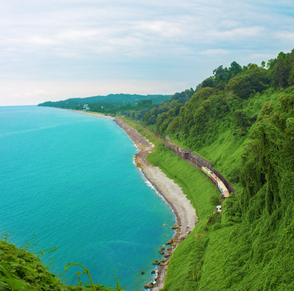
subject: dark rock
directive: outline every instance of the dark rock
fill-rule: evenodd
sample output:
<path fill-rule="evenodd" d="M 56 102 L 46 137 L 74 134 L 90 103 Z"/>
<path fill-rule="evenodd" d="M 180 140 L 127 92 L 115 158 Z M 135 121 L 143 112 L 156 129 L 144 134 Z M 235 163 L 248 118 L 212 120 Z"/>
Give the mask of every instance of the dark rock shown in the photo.
<path fill-rule="evenodd" d="M 169 245 L 173 243 L 173 239 L 171 239 L 166 243 L 164 244 L 169 244 Z"/>

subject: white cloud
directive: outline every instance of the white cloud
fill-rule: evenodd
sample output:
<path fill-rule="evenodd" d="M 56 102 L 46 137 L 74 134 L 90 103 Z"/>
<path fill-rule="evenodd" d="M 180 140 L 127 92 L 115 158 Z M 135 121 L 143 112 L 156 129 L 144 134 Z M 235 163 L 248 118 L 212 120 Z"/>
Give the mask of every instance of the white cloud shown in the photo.
<path fill-rule="evenodd" d="M 225 55 L 230 53 L 230 51 L 229 50 L 221 49 L 207 49 L 207 50 L 199 52 L 199 54 L 211 56 L 214 55 L 212 56 L 219 55 Z"/>
<path fill-rule="evenodd" d="M 38 36 L 33 36 L 28 39 L 28 43 L 31 43 L 37 45 L 42 45 L 40 46 L 47 45 L 56 45 L 59 43 L 56 40 L 48 38 L 46 38 Z"/>
<path fill-rule="evenodd" d="M 252 62 L 251 57 L 258 63 L 267 55 L 272 56 L 285 49 L 292 49 L 294 37 L 293 3 L 289 1 L 280 2 L 263 0 L 258 2 L 251 0 L 239 1 L 169 0 L 150 1 L 130 0 L 66 0 L 26 1 L 1 1 L 0 20 L 0 75 L 3 80 L 11 81 L 14 85 L 10 88 L 3 84 L 7 92 L 24 80 L 28 82 L 62 81 L 91 80 L 104 80 L 107 85 L 109 79 L 156 81 L 170 84 L 178 79 L 177 84 L 191 84 L 187 87 L 194 86 L 211 74 L 211 70 L 222 63 L 229 64 L 234 60 L 246 63 Z M 34 95 L 35 90 L 51 91 L 46 88 L 32 88 L 19 93 L 22 97 L 26 93 Z M 68 86 L 63 89 L 73 93 Z M 111 85 L 107 93 L 113 92 Z M 179 88 L 175 91 L 183 90 L 186 88 Z M 11 92 L 10 96 L 19 94 Z"/>
<path fill-rule="evenodd" d="M 276 32 L 275 34 L 275 38 L 282 39 L 280 40 L 292 41 L 293 43 L 294 39 L 294 34 L 293 32 L 285 31 L 279 31 L 281 32 Z"/>
<path fill-rule="evenodd" d="M 151 21 L 153 20 L 149 21 L 140 21 L 136 23 L 134 23 L 134 27 L 135 27 L 137 31 L 144 31 L 144 32 L 153 34 L 154 33 L 160 37 L 166 37 L 170 38 L 177 37 L 185 32 L 179 23 L 159 20 Z"/>
<path fill-rule="evenodd" d="M 230 40 L 231 41 L 243 39 L 245 40 L 249 38 L 262 37 L 264 34 L 264 28 L 259 26 L 254 26 L 256 27 L 240 27 L 229 30 L 222 30 L 214 31 L 210 32 L 210 36 L 216 40 L 221 40 L 226 41 Z"/>

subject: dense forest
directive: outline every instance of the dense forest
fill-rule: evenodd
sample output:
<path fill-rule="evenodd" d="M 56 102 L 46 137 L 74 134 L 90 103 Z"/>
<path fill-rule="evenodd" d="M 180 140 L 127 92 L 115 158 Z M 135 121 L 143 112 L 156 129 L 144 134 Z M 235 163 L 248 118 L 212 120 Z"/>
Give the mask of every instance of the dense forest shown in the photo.
<path fill-rule="evenodd" d="M 189 148 L 212 162 L 212 166 L 220 172 L 231 182 L 238 193 L 232 194 L 223 203 L 223 215 L 213 214 L 213 206 L 205 212 L 203 205 L 214 204 L 215 195 L 213 190 L 208 190 L 203 187 L 204 179 L 195 172 L 193 176 L 189 176 L 194 169 L 185 161 L 180 162 L 176 156 L 164 147 L 160 146 L 149 157 L 149 161 L 158 166 L 182 186 L 195 208 L 200 221 L 192 232 L 176 249 L 170 261 L 164 291 L 179 290 L 294 290 L 294 276 L 291 267 L 294 263 L 294 102 L 294 50 L 289 53 L 279 53 L 278 57 L 260 65 L 252 64 L 241 67 L 238 63 L 232 62 L 229 68 L 220 66 L 213 71 L 213 76 L 206 79 L 194 89 L 190 89 L 172 96 L 172 99 L 147 110 L 122 112 L 131 119 L 161 136 L 169 135 L 173 141 L 185 148 Z M 202 196 L 206 190 L 207 196 Z"/>
<path fill-rule="evenodd" d="M 59 108 L 78 110 L 85 110 L 102 113 L 107 115 L 109 114 L 114 115 L 118 112 L 126 110 L 139 110 L 152 108 L 153 106 L 171 98 L 171 95 L 141 95 L 133 94 L 135 95 L 127 94 L 110 94 L 106 96 L 97 96 L 82 98 L 72 98 L 60 101 L 53 102 L 49 101 L 37 105 L 40 106 L 55 107 Z"/>

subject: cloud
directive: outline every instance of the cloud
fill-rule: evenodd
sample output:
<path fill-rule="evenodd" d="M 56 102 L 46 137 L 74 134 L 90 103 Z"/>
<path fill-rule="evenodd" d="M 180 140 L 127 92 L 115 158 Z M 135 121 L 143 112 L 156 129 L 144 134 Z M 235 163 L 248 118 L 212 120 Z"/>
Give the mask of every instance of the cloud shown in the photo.
<path fill-rule="evenodd" d="M 294 39 L 294 34 L 293 32 L 285 31 L 279 31 L 281 32 L 276 32 L 275 34 L 275 38 L 288 41 L 292 41 L 293 43 Z"/>
<path fill-rule="evenodd" d="M 29 7 L 37 5 L 38 13 L 26 10 L 25 17 L 16 17 L 14 22 L 9 21 L 10 26 L 13 37 L 8 39 L 10 43 L 35 45 L 31 50 L 43 50 L 47 44 L 48 49 L 55 46 L 67 47 L 74 45 L 76 50 L 91 50 L 92 46 L 100 47 L 99 52 L 109 51 L 109 43 L 115 51 L 116 44 L 126 47 L 138 46 L 145 56 L 144 48 L 141 44 L 164 45 L 165 42 L 178 42 L 178 46 L 182 46 L 187 42 L 196 41 L 205 42 L 210 41 L 212 37 L 221 38 L 233 38 L 241 35 L 250 37 L 256 33 L 256 27 L 242 28 L 243 27 L 233 28 L 237 24 L 235 19 L 226 20 L 219 11 L 223 9 L 218 3 L 214 8 L 198 0 L 196 7 L 188 0 L 181 5 L 175 1 L 171 1 L 168 6 L 164 7 L 164 1 L 160 1 L 156 4 L 146 5 L 139 1 L 134 6 L 133 1 L 120 2 L 112 1 L 107 6 L 103 0 L 96 3 L 92 1 L 86 1 L 84 5 L 77 1 L 70 5 L 68 1 L 59 2 L 60 9 L 54 9 L 52 4 L 47 11 L 40 6 L 29 0 Z M 219 26 L 220 22 L 222 27 L 230 27 L 230 30 L 214 29 Z M 14 28 L 22 26 L 21 33 Z M 46 3 L 55 3 L 53 0 Z"/>
<path fill-rule="evenodd" d="M 137 32 L 143 32 L 147 34 L 153 34 L 157 37 L 173 38 L 178 36 L 183 35 L 184 31 L 180 24 L 179 24 L 175 22 L 159 20 L 151 20 L 147 21 L 139 21 L 134 23 Z"/>
<path fill-rule="evenodd" d="M 147 2 L 138 0 L 50 0 L 42 1 L 30 0 L 24 1 L 17 0 L 13 1 L 2 1 L 0 13 L 0 77 L 15 83 L 14 87 L 24 80 L 31 82 L 63 81 L 86 81 L 99 80 L 109 84 L 108 80 L 141 80 L 167 83 L 192 84 L 187 87 L 192 87 L 210 75 L 213 68 L 221 64 L 229 64 L 234 60 L 248 64 L 253 56 L 258 64 L 266 55 L 274 56 L 281 50 L 290 50 L 293 45 L 293 33 L 294 21 L 293 14 L 294 4 L 290 1 L 279 2 L 266 0 L 257 1 L 247 0 L 239 2 L 231 0 L 223 1 L 185 0 L 181 1 L 151 0 Z M 47 89 L 31 87 L 30 91 L 23 91 L 21 96 L 27 93 L 34 94 L 35 90 L 51 91 Z M 112 92 L 111 85 L 108 92 Z M 177 91 L 186 89 L 181 87 Z M 68 92 L 73 92 L 67 87 Z"/>
<path fill-rule="evenodd" d="M 264 34 L 264 28 L 259 26 L 254 26 L 256 27 L 240 27 L 229 30 L 218 31 L 214 31 L 209 34 L 214 38 L 216 38 L 219 40 L 221 39 L 225 41 L 231 40 L 242 39 L 246 39 L 250 38 L 251 39 L 257 37 L 262 37 Z"/>
<path fill-rule="evenodd" d="M 28 42 L 29 43 L 37 45 L 42 45 L 40 46 L 47 45 L 56 45 L 59 43 L 56 40 L 52 39 L 39 36 L 33 36 L 31 37 L 27 40 Z"/>
<path fill-rule="evenodd" d="M 207 49 L 207 50 L 199 52 L 199 54 L 204 55 L 212 56 L 213 54 L 213 56 L 218 55 L 225 55 L 230 53 L 230 51 L 229 50 L 221 49 Z"/>

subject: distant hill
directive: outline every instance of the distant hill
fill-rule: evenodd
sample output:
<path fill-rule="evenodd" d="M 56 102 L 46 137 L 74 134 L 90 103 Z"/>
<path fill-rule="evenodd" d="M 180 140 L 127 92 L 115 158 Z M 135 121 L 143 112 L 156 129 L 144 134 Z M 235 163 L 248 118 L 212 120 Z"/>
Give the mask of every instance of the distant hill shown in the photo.
<path fill-rule="evenodd" d="M 38 104 L 38 106 L 54 107 L 67 109 L 82 110 L 87 107 L 91 111 L 109 114 L 115 114 L 123 110 L 136 110 L 147 109 L 155 105 L 170 99 L 172 95 L 157 95 L 117 94 L 110 94 L 106 96 L 95 96 L 83 98 L 72 98 L 60 101 L 53 102 L 49 101 L 42 103 Z"/>

